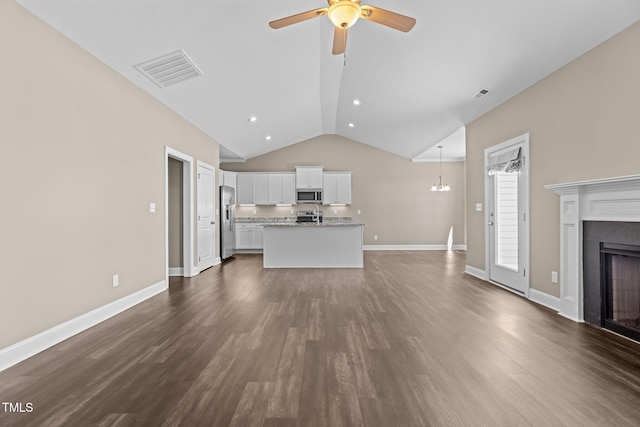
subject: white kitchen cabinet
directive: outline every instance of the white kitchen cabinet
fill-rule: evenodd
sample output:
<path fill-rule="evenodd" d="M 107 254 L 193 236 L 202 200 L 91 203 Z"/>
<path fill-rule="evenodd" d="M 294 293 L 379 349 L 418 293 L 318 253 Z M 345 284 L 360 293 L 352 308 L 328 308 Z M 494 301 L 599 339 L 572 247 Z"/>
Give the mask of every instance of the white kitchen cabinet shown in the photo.
<path fill-rule="evenodd" d="M 228 186 L 233 188 L 237 188 L 237 174 L 236 172 L 232 172 L 220 170 L 219 173 L 219 185 L 222 186 Z"/>
<path fill-rule="evenodd" d="M 323 166 L 296 166 L 296 189 L 319 189 L 323 188 Z"/>
<path fill-rule="evenodd" d="M 239 173 L 237 176 L 237 180 L 236 199 L 237 204 L 253 204 L 253 176 L 250 174 Z"/>
<path fill-rule="evenodd" d="M 252 242 L 251 238 L 252 234 L 250 229 L 243 229 L 236 226 L 235 235 L 236 233 L 236 249 L 247 249 L 252 246 Z"/>
<path fill-rule="evenodd" d="M 351 204 L 351 172 L 324 172 L 323 199 L 323 204 L 327 205 L 330 204 Z"/>
<path fill-rule="evenodd" d="M 268 173 L 268 204 L 296 204 L 295 181 L 295 173 Z"/>
<path fill-rule="evenodd" d="M 268 174 L 264 173 L 237 173 L 237 187 L 236 191 L 237 201 L 238 204 L 247 204 L 264 205 L 268 204 Z"/>
<path fill-rule="evenodd" d="M 257 205 L 264 205 L 268 204 L 268 178 L 267 174 L 261 173 L 263 174 L 255 174 L 253 177 L 253 189 L 254 203 Z"/>
<path fill-rule="evenodd" d="M 235 227 L 236 229 L 236 249 L 241 250 L 263 250 L 263 224 L 239 224 L 237 223 Z"/>
<path fill-rule="evenodd" d="M 282 189 L 283 203 L 288 204 L 296 204 L 296 178 L 295 173 L 287 173 L 282 175 Z"/>

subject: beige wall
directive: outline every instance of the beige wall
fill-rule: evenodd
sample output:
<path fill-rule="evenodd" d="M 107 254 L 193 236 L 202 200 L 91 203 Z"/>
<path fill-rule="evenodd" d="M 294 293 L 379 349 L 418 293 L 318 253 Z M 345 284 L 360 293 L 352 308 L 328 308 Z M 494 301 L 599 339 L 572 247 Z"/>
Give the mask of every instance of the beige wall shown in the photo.
<path fill-rule="evenodd" d="M 489 113 L 467 126 L 467 223 L 468 265 L 484 270 L 484 212 L 474 212 L 475 202 L 483 202 L 483 150 L 488 147 L 530 131 L 530 225 L 531 287 L 559 297 L 559 285 L 551 283 L 551 271 L 559 271 L 559 197 L 550 191 L 544 189 L 544 185 L 640 173 L 638 131 L 640 88 L 640 57 L 637 52 L 640 41 L 640 23 L 635 25 L 589 52 Z"/>
<path fill-rule="evenodd" d="M 251 159 L 245 163 L 220 164 L 223 170 L 238 171 L 295 171 L 295 166 L 314 165 L 324 166 L 325 171 L 352 171 L 352 206 L 338 207 L 338 216 L 352 216 L 356 222 L 365 222 L 364 243 L 368 245 L 445 245 L 452 226 L 454 244 L 464 244 L 464 162 L 443 163 L 443 175 L 454 191 L 446 193 L 431 192 L 430 188 L 439 175 L 438 163 L 413 163 L 409 160 L 336 135 L 324 135 Z M 258 207 L 256 216 L 288 216 L 291 208 L 281 207 Z M 238 216 L 253 216 L 253 208 L 240 207 L 236 211 Z M 323 206 L 324 215 L 332 216 L 333 207 Z M 293 210 L 303 209 L 294 205 Z M 374 235 L 378 235 L 378 240 L 374 241 Z"/>
<path fill-rule="evenodd" d="M 4 161 L 0 170 L 0 259 L 2 263 L 2 279 L 0 283 L 0 349 L 165 279 L 165 261 L 164 182 L 166 145 L 213 165 L 218 165 L 218 144 L 194 127 L 10 0 L 0 0 L 0 50 L 9 61 L 0 70 L 0 144 Z M 112 288 L 112 274 L 120 274 L 120 287 Z M 151 201 L 157 204 L 157 213 L 150 214 L 148 208 Z"/>

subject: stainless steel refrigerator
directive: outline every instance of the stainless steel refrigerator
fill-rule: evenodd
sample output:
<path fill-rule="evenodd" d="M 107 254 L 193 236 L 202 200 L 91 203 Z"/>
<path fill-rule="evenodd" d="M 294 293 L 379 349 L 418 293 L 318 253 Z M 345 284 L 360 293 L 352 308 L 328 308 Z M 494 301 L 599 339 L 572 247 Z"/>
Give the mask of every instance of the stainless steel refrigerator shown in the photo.
<path fill-rule="evenodd" d="M 232 257 L 236 252 L 235 223 L 235 189 L 228 186 L 220 186 L 220 226 L 221 230 L 220 243 L 221 260 L 224 261 Z"/>

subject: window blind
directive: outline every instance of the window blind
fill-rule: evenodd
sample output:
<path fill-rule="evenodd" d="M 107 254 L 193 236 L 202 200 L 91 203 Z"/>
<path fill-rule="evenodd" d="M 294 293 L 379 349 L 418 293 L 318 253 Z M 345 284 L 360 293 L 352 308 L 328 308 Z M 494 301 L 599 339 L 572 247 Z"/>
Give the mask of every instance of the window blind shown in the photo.
<path fill-rule="evenodd" d="M 505 172 L 510 173 L 519 171 L 522 163 L 521 152 L 521 147 L 517 147 L 491 156 L 488 160 L 488 165 L 487 169 L 490 176 L 498 172 Z"/>

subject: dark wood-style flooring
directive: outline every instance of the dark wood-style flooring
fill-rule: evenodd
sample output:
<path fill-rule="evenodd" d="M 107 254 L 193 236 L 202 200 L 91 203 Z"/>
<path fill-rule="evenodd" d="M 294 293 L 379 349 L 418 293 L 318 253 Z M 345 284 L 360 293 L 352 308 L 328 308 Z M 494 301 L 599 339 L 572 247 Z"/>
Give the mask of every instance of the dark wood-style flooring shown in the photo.
<path fill-rule="evenodd" d="M 13 426 L 534 426 L 638 426 L 640 422 L 640 346 L 591 326 L 574 323 L 541 306 L 463 273 L 466 255 L 462 252 L 365 252 L 365 269 L 291 269 L 263 270 L 261 255 L 240 255 L 191 279 L 173 279 L 169 290 L 0 374 L 0 402 L 32 402 L 32 413 L 5 413 L 0 405 L 0 426 Z"/>

